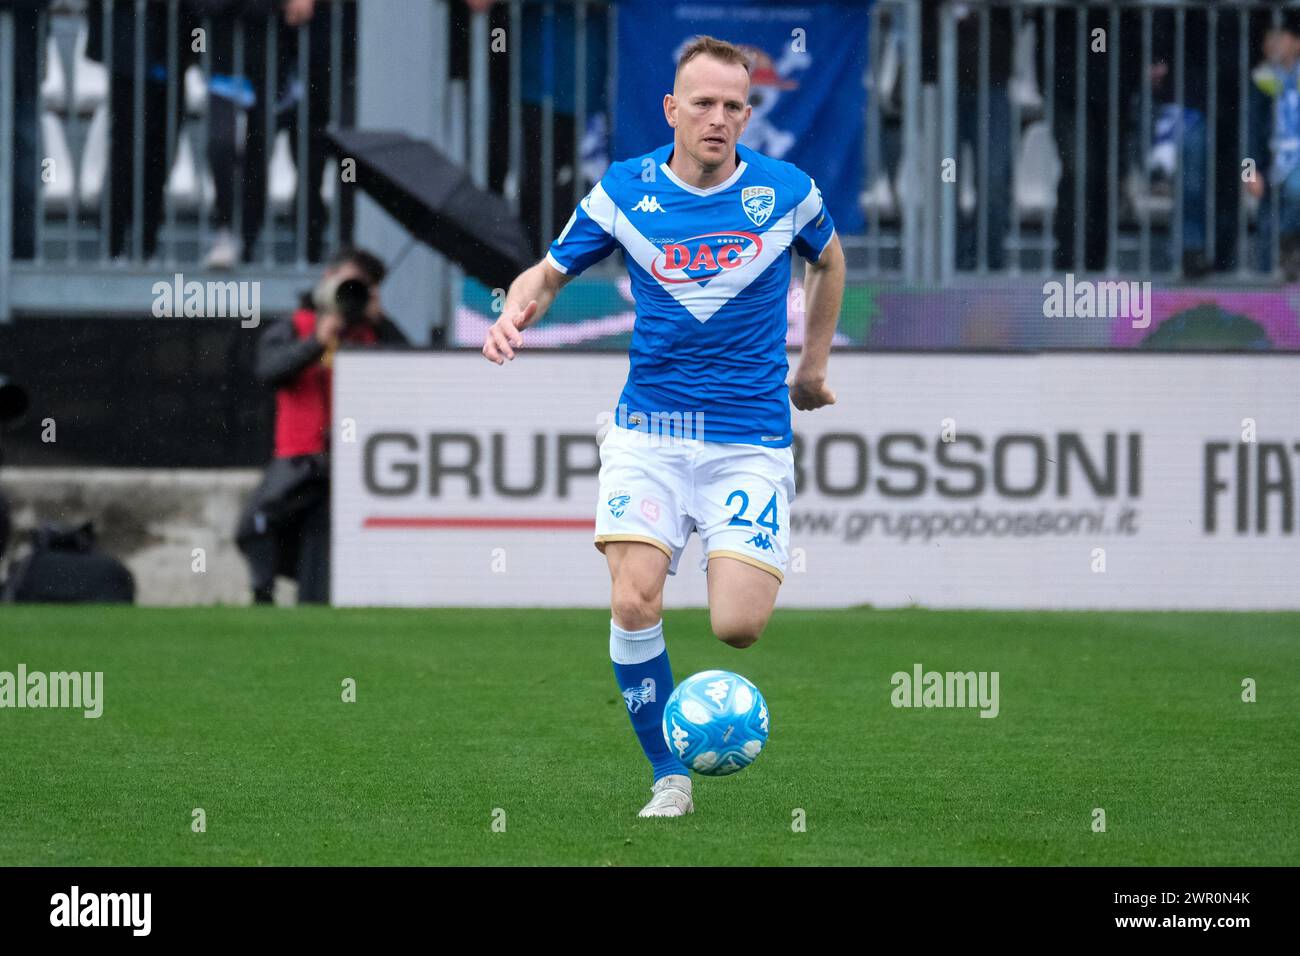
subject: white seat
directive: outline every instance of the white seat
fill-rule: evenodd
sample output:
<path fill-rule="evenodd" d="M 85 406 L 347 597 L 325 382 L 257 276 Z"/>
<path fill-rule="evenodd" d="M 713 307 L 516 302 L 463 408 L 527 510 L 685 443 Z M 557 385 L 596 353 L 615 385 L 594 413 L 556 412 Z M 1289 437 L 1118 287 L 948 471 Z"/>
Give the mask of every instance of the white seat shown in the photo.
<path fill-rule="evenodd" d="M 1019 154 L 1014 173 L 1015 205 L 1018 214 L 1025 220 L 1040 220 L 1056 207 L 1057 186 L 1061 175 L 1061 163 L 1052 132 L 1045 122 L 1039 121 L 1027 126 L 1021 138 Z"/>
<path fill-rule="evenodd" d="M 1146 177 L 1137 166 L 1130 168 L 1125 180 L 1126 192 L 1136 220 L 1139 224 L 1147 217 L 1152 225 L 1166 223 L 1172 218 L 1174 199 L 1171 193 L 1160 193 L 1152 191 Z"/>
<path fill-rule="evenodd" d="M 75 170 L 71 152 L 60 118 L 52 112 L 44 111 L 41 118 L 42 148 L 45 160 L 52 161 L 52 175 L 47 182 L 45 175 L 41 176 L 43 199 L 46 211 L 66 214 L 70 208 L 74 198 Z"/>
<path fill-rule="evenodd" d="M 107 72 L 102 64 L 89 59 L 86 55 L 88 36 L 88 27 L 83 23 L 77 33 L 73 63 L 73 107 L 80 116 L 93 113 L 106 101 L 108 90 L 108 79 Z"/>
<path fill-rule="evenodd" d="M 297 171 L 293 163 L 288 130 L 281 130 L 276 137 L 268 169 L 268 184 L 272 209 L 275 215 L 284 215 L 294 208 L 295 193 L 297 188 Z"/>
<path fill-rule="evenodd" d="M 323 173 L 320 192 L 322 202 L 327 206 L 331 205 L 334 199 L 340 172 L 340 168 L 336 160 L 330 160 L 325 166 Z"/>
<path fill-rule="evenodd" d="M 917 177 L 913 175 L 915 167 L 911 159 L 907 154 L 903 154 L 897 166 L 892 184 L 893 191 L 901 216 L 901 210 L 910 203 L 918 201 L 915 181 Z"/>
<path fill-rule="evenodd" d="M 198 209 L 200 201 L 199 176 L 193 148 L 188 135 L 182 132 L 178 139 L 176 153 L 166 184 L 166 196 L 178 211 L 192 212 Z"/>
<path fill-rule="evenodd" d="M 1020 32 L 1016 39 L 1014 50 L 1014 71 L 1010 79 L 1008 92 L 1011 102 L 1017 104 L 1024 119 L 1035 119 L 1041 116 L 1044 103 L 1040 89 L 1035 64 L 1035 53 L 1037 41 L 1036 24 L 1031 21 L 1023 24 Z"/>
<path fill-rule="evenodd" d="M 189 115 L 202 116 L 206 111 L 207 98 L 208 94 L 205 77 L 199 65 L 191 64 L 186 70 L 183 77 L 184 99 L 185 110 Z"/>
<path fill-rule="evenodd" d="M 892 221 L 896 219 L 898 214 L 897 204 L 887 176 L 882 174 L 877 176 L 869 190 L 863 192 L 860 197 L 860 206 L 865 216 L 870 219 L 873 211 L 880 221 Z"/>
<path fill-rule="evenodd" d="M 55 38 L 50 36 L 47 43 L 46 64 L 45 74 L 41 84 L 41 99 L 45 109 L 63 112 L 67 105 L 67 87 L 65 71 Z"/>
<path fill-rule="evenodd" d="M 977 196 L 974 154 L 970 143 L 966 143 L 962 146 L 960 158 L 958 204 L 960 214 L 968 217 L 974 215 L 976 208 Z"/>
<path fill-rule="evenodd" d="M 90 123 L 82 153 L 78 180 L 79 202 L 81 210 L 92 211 L 98 210 L 103 187 L 108 158 L 108 106 L 101 103 L 96 109 Z"/>
<path fill-rule="evenodd" d="M 900 48 L 902 42 L 900 33 L 891 30 L 884 38 L 880 51 L 880 61 L 875 74 L 871 79 L 874 89 L 872 93 L 881 105 L 882 113 L 891 114 L 895 113 L 893 106 L 897 88 L 902 79 L 902 58 Z"/>

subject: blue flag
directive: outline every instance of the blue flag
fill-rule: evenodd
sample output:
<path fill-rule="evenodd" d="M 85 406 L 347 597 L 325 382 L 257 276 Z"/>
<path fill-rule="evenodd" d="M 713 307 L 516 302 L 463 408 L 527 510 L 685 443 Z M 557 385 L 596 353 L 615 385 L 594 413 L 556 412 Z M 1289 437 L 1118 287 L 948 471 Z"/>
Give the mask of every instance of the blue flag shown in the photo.
<path fill-rule="evenodd" d="M 623 159 L 651 152 L 673 136 L 663 117 L 662 96 L 671 92 L 677 58 L 682 48 L 700 33 L 741 45 L 751 54 L 751 119 L 740 142 L 765 155 L 793 163 L 814 178 L 841 233 L 861 233 L 865 225 L 857 199 L 863 180 L 869 2 L 816 2 L 704 3 L 679 0 L 628 0 L 618 6 L 618 65 L 613 158 Z"/>

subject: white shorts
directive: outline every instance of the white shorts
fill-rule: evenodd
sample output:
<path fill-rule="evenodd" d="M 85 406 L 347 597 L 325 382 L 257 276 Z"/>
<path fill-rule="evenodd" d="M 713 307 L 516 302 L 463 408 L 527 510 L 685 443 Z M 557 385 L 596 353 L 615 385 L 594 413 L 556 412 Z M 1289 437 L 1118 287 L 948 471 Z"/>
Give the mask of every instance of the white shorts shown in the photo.
<path fill-rule="evenodd" d="M 638 540 L 658 547 L 670 557 L 669 573 L 674 574 L 691 531 L 698 530 L 705 550 L 700 570 L 705 570 L 710 557 L 727 556 L 752 564 L 782 580 L 788 561 L 789 533 L 789 506 L 795 494 L 793 449 L 675 438 L 611 426 L 600 446 L 599 498 L 597 508 L 595 545 L 603 554 L 605 542 Z"/>

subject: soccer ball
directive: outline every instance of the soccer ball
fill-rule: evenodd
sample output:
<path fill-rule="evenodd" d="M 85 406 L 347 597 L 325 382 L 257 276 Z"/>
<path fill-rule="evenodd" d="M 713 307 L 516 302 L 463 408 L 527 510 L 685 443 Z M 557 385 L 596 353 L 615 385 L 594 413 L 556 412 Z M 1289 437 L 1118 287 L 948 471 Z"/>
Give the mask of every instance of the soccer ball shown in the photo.
<path fill-rule="evenodd" d="M 732 774 L 748 766 L 760 753 L 769 736 L 769 715 L 765 700 L 755 685 L 740 675 L 723 670 L 708 670 L 688 677 L 675 687 L 666 703 L 663 718 L 663 732 L 670 748 L 687 767 L 700 774 L 715 776 Z"/>

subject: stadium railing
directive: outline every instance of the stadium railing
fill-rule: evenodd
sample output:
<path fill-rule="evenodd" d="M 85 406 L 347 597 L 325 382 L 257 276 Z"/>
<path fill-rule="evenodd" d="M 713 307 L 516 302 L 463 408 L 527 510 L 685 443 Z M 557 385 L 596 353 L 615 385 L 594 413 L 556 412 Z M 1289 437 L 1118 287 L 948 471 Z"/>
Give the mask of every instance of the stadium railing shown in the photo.
<path fill-rule="evenodd" d="M 1121 3 L 968 0 L 943 4 L 938 16 L 939 143 L 922 156 L 956 158 L 959 188 L 937 191 L 925 220 L 938 226 L 939 271 L 926 277 L 947 284 L 956 278 L 1073 272 L 1120 274 L 1173 283 L 1212 275 L 1216 282 L 1258 284 L 1279 279 L 1287 262 L 1278 184 L 1272 180 L 1270 136 L 1280 98 L 1265 97 L 1257 71 L 1268 72 L 1261 47 L 1267 33 L 1300 16 L 1297 0 L 1219 4 L 1206 0 L 1131 0 Z M 1009 81 L 996 82 L 997 30 L 1010 30 L 1013 64 Z M 1009 159 L 1009 191 L 989 182 L 990 158 L 1001 148 Z M 970 230 L 978 245 L 974 262 L 958 262 L 962 230 Z M 993 97 L 1004 97 L 1007 117 L 1005 139 L 994 130 Z M 1010 204 L 1003 237 L 991 225 L 1001 196 Z M 976 129 L 962 133 L 963 105 L 975 104 Z M 1266 184 L 1261 198 L 1245 185 L 1256 175 Z M 1083 214 L 1061 215 L 1072 206 Z"/>
<path fill-rule="evenodd" d="M 16 259 L 13 240 L 16 126 L 14 76 L 17 42 L 14 10 L 0 9 L 0 193 L 0 322 L 16 312 L 58 315 L 139 313 L 140 282 L 176 271 L 197 274 L 214 238 L 214 186 L 207 156 L 209 130 L 207 112 L 213 74 L 213 17 L 201 18 L 205 43 L 177 30 L 184 0 L 102 0 L 102 34 L 112 38 L 115 20 L 148 23 L 131 36 L 131 110 L 117 117 L 113 111 L 114 55 L 123 45 L 105 40 L 100 62 L 87 57 L 88 0 L 56 0 L 39 15 L 37 61 L 38 186 L 35 196 L 33 256 Z M 326 218 L 318 259 L 340 243 L 348 214 L 335 170 L 306 170 L 312 130 L 351 121 L 353 52 L 349 48 L 355 0 L 318 0 L 313 18 L 282 46 L 294 57 L 292 64 L 281 64 L 279 32 L 292 29 L 272 18 L 266 21 L 265 36 L 253 38 L 242 20 L 233 24 L 231 75 L 251 75 L 275 92 L 264 111 L 267 172 L 261 235 L 249 260 L 221 270 L 223 277 L 242 279 L 256 273 L 263 301 L 271 308 L 290 308 L 320 268 L 309 261 L 309 190 L 321 189 Z M 165 177 L 155 255 L 145 257 L 145 178 L 153 150 L 163 150 Z M 145 123 L 146 79 L 151 69 L 165 72 L 163 142 L 149 142 Z M 131 184 L 131 205 L 115 211 L 131 224 L 117 256 L 110 249 L 114 215 L 113 188 L 125 176 Z M 323 77 L 310 75 L 313 37 L 327 59 L 324 95 L 301 95 Z M 130 136 L 130 160 L 124 169 L 113 168 L 113 137 Z M 243 224 L 242 180 L 235 175 L 232 233 L 239 237 Z M 265 51 L 262 63 L 245 63 L 243 51 L 257 40 Z M 163 63 L 151 64 L 146 47 L 164 36 Z M 324 103 L 328 116 L 312 115 Z"/>
<path fill-rule="evenodd" d="M 1079 3 L 1062 0 L 879 0 L 871 5 L 861 207 L 867 228 L 859 235 L 843 235 L 852 279 L 945 285 L 993 277 L 1098 272 L 1180 281 L 1196 269 L 1247 284 L 1278 279 L 1288 252 L 1268 142 L 1275 106 L 1252 81 L 1265 33 L 1300 12 L 1300 0 L 1215 5 L 1207 0 L 1130 0 L 1118 3 Z M 37 190 L 34 258 L 15 260 L 12 235 L 15 186 L 14 13 L 0 9 L 0 198 L 0 321 L 12 313 L 104 314 L 136 308 L 140 278 L 168 270 L 198 271 L 214 231 L 204 103 L 212 72 L 210 52 L 184 73 L 176 32 L 168 30 L 165 143 L 147 143 L 138 108 L 124 129 L 110 114 L 113 66 L 85 58 L 86 0 L 55 0 L 45 17 L 51 41 L 40 50 L 37 108 L 41 158 L 53 160 L 54 176 Z M 610 95 L 599 110 L 585 57 L 593 24 L 606 23 L 606 85 L 619 74 L 617 21 L 605 0 L 502 0 L 491 12 L 468 12 L 463 0 L 432 0 L 437 48 L 445 43 L 453 61 L 462 28 L 464 71 L 435 65 L 422 75 L 447 134 L 437 144 L 466 165 L 477 182 L 501 189 L 519 212 L 524 165 L 540 165 L 537 223 L 551 223 L 590 187 L 608 144 Z M 333 175 L 318 183 L 294 164 L 290 142 L 304 155 L 313 122 L 310 97 L 301 97 L 286 130 L 266 111 L 269 167 L 265 227 L 254 261 L 233 269 L 232 277 L 256 272 L 268 309 L 291 304 L 315 270 L 308 256 L 308 190 L 330 190 L 325 250 L 341 242 L 348 217 Z M 557 190 L 554 166 L 559 125 L 552 90 L 530 97 L 539 110 L 540 148 L 534 156 L 524 137 L 521 57 L 510 57 L 507 123 L 493 125 L 492 22 L 507 22 L 510 36 L 521 36 L 528 12 L 540 10 L 545 24 L 574 30 L 573 178 Z M 298 84 L 309 85 L 308 31 L 329 31 L 329 123 L 351 123 L 354 0 L 321 0 L 311 24 L 298 30 Z M 110 258 L 111 183 L 119 175 L 141 185 L 147 151 L 161 145 L 169 159 L 157 258 L 146 263 L 141 189 L 135 187 L 125 254 Z M 102 0 L 105 27 L 118 10 L 174 21 L 184 0 Z M 437 271 L 438 300 L 454 309 L 460 273 L 444 260 Z M 111 137 L 122 131 L 133 138 L 129 170 L 111 169 Z M 1263 199 L 1251 197 L 1238 174 L 1244 162 L 1266 175 Z M 1185 256 L 1197 225 L 1206 238 L 1200 263 Z M 272 23 L 263 75 L 279 77 Z M 145 76 L 144 44 L 136 42 L 131 75 Z M 1089 58 L 1100 26 L 1110 56 Z M 1006 153 L 1005 171 L 991 172 L 991 156 Z M 1005 101 L 1005 125 L 995 122 L 994 100 Z M 1084 215 L 1062 215 L 1063 194 Z M 1153 70 L 1164 71 L 1161 89 L 1152 88 Z M 235 200 L 235 235 L 244 210 Z M 537 227 L 539 246 L 551 230 Z"/>

